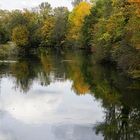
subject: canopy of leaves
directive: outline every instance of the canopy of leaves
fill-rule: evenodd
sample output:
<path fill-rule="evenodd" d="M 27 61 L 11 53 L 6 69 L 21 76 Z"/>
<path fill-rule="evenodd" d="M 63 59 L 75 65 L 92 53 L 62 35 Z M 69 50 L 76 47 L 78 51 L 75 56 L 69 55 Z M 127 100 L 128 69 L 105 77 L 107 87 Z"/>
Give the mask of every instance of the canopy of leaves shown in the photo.
<path fill-rule="evenodd" d="M 12 32 L 12 39 L 18 46 L 23 47 L 28 45 L 29 41 L 29 33 L 26 27 L 22 25 L 20 27 L 20 25 L 16 27 L 15 27 Z"/>
<path fill-rule="evenodd" d="M 91 6 L 89 3 L 85 2 L 82 2 L 78 4 L 69 15 L 69 20 L 68 18 L 69 26 L 67 37 L 67 39 L 71 41 L 78 41 L 80 40 L 81 28 L 83 24 L 85 16 L 86 16 L 90 14 L 90 10 Z"/>

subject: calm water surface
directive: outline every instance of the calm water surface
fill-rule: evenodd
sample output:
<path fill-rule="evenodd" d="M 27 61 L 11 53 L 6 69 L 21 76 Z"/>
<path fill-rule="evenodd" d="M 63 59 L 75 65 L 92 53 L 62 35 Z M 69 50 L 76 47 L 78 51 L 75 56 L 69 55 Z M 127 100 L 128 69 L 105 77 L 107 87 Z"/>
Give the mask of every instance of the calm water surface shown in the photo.
<path fill-rule="evenodd" d="M 94 63 L 94 56 L 85 53 L 81 51 L 67 51 L 59 52 L 51 50 L 43 53 L 38 56 L 27 56 L 18 58 L 16 61 L 12 61 L 0 63 L 0 140 L 140 140 L 140 81 L 132 80 L 123 75 L 120 71 L 108 66 L 101 66 Z"/>

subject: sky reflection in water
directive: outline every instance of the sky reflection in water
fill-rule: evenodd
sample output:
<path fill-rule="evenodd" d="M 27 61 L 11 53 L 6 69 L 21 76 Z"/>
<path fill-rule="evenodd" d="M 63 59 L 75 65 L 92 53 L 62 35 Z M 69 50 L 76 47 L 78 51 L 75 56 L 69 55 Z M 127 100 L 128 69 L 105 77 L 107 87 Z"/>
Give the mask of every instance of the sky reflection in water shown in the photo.
<path fill-rule="evenodd" d="M 66 140 L 64 139 L 71 140 L 73 139 L 78 140 L 85 140 L 97 139 L 101 136 L 96 136 L 93 127 L 96 122 L 103 120 L 103 115 L 100 103 L 96 101 L 91 95 L 81 96 L 77 96 L 71 88 L 72 82 L 68 80 L 63 82 L 57 81 L 53 83 L 46 87 L 42 86 L 35 80 L 32 87 L 27 94 L 21 94 L 19 89 L 15 90 L 12 78 L 3 78 L 1 82 L 2 82 L 1 88 L 0 107 L 0 140 L 16 140 L 14 139 L 23 140 L 39 140 L 37 139 L 44 140 L 59 140 Z"/>
<path fill-rule="evenodd" d="M 140 119 L 140 80 L 133 80 L 129 78 L 120 71 L 115 69 L 111 66 L 106 65 L 106 66 L 99 65 L 94 63 L 94 56 L 82 51 L 75 51 L 65 50 L 62 52 L 51 50 L 37 56 L 28 57 L 28 56 L 20 58 L 14 63 L 0 63 L 0 136 L 0 140 L 75 140 L 140 140 L 140 124 L 139 126 Z"/>

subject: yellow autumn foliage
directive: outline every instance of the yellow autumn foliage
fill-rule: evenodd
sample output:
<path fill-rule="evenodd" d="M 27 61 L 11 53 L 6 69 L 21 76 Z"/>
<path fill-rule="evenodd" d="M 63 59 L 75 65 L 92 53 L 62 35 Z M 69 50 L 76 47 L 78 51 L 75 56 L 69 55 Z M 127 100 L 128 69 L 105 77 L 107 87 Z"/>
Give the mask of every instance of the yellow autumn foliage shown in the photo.
<path fill-rule="evenodd" d="M 79 39 L 80 37 L 80 31 L 84 21 L 85 16 L 89 15 L 90 13 L 91 5 L 89 3 L 85 2 L 82 2 L 78 4 L 73 10 L 70 14 L 68 19 L 70 24 L 70 26 L 68 32 L 67 39 L 69 40 L 73 40 L 75 41 Z"/>
<path fill-rule="evenodd" d="M 45 20 L 41 29 L 41 37 L 43 41 L 44 45 L 49 45 L 50 44 L 50 40 L 54 26 L 54 19 L 50 17 L 51 18 L 49 18 Z"/>
<path fill-rule="evenodd" d="M 17 46 L 23 47 L 28 45 L 29 41 L 29 33 L 26 27 L 27 26 L 20 25 L 16 27 L 15 27 L 12 32 L 12 41 L 15 42 Z"/>

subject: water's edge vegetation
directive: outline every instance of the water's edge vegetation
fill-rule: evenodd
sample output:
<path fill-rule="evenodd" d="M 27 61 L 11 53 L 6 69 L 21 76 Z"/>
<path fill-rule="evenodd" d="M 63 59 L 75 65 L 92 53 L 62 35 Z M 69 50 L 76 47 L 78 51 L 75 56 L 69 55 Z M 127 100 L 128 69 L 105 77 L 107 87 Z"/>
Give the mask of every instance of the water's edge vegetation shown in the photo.
<path fill-rule="evenodd" d="M 30 52 L 41 52 L 48 48 L 56 48 L 59 50 L 63 51 L 63 49 L 68 48 L 77 49 L 82 48 L 94 54 L 94 59 L 99 63 L 104 63 L 108 62 L 115 65 L 130 77 L 136 79 L 140 79 L 140 19 L 139 2 L 135 3 L 135 1 L 132 2 L 128 0 L 97 0 L 89 3 L 82 0 L 74 0 L 73 3 L 74 7 L 72 11 L 70 11 L 65 7 L 59 7 L 54 9 L 47 3 L 42 3 L 37 7 L 30 10 L 26 9 L 22 10 L 15 10 L 11 11 L 5 10 L 0 10 L 0 44 L 9 44 L 7 45 L 0 45 L 0 59 L 10 58 L 11 55 L 19 55 Z M 7 43 L 9 42 L 13 42 L 15 43 Z"/>

